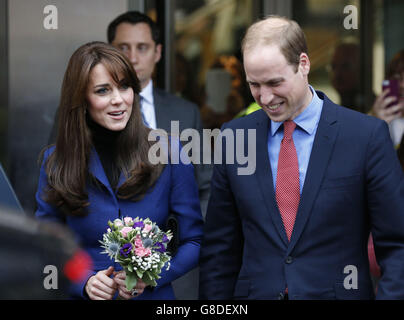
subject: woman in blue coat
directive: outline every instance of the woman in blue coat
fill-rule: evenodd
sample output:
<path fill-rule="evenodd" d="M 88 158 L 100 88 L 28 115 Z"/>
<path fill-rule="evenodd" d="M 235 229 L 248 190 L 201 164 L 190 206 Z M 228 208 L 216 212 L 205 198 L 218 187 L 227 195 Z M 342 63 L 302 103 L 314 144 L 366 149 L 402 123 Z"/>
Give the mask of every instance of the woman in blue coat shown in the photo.
<path fill-rule="evenodd" d="M 88 298 L 96 300 L 113 299 L 119 294 L 123 299 L 175 299 L 171 282 L 195 267 L 198 263 L 202 230 L 202 220 L 193 166 L 189 164 L 153 164 L 149 157 L 149 150 L 156 142 L 147 140 L 151 129 L 143 125 L 139 102 L 140 85 L 130 61 L 121 53 L 109 45 L 99 42 L 93 42 L 80 47 L 71 57 L 64 77 L 59 108 L 58 131 L 56 145 L 45 150 L 41 169 L 37 194 L 37 218 L 65 223 L 73 232 L 82 248 L 86 250 L 93 261 L 93 270 L 89 270 L 84 280 L 71 286 L 72 298 Z M 104 254 L 99 242 L 108 227 L 107 222 L 123 216 L 149 218 L 163 228 L 170 213 L 175 213 L 178 224 L 179 246 L 168 271 L 164 268 L 156 288 L 149 288 L 140 280 L 135 288 L 130 293 L 125 286 L 125 274 L 121 267 Z"/>

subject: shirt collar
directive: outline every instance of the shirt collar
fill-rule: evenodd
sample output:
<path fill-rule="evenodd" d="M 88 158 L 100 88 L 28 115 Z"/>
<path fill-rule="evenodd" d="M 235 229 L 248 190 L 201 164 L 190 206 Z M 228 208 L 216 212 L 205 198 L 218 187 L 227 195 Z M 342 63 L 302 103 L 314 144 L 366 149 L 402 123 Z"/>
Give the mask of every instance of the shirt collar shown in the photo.
<path fill-rule="evenodd" d="M 147 86 L 142 90 L 141 89 L 140 95 L 146 102 L 153 105 L 154 104 L 153 91 L 153 82 L 154 81 L 150 80 Z"/>
<path fill-rule="evenodd" d="M 295 122 L 297 126 L 304 130 L 304 131 L 310 135 L 314 132 L 318 123 L 321 114 L 322 106 L 322 100 L 318 96 L 316 92 L 310 84 L 309 87 L 313 95 L 312 100 L 302 113 L 297 116 L 293 121 Z M 275 122 L 271 120 L 271 134 L 273 137 L 284 122 Z"/>

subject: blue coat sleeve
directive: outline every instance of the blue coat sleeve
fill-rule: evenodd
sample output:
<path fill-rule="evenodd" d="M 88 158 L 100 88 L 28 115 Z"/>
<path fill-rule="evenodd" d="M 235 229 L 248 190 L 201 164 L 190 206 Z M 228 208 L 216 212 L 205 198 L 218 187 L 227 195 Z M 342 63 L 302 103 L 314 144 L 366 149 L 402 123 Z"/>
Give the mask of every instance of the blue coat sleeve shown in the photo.
<path fill-rule="evenodd" d="M 168 272 L 165 266 L 162 272 L 161 277 L 157 283 L 161 286 L 173 281 L 183 275 L 197 266 L 199 261 L 200 247 L 203 231 L 203 223 L 198 194 L 198 187 L 195 178 L 194 169 L 192 164 L 187 164 L 180 160 L 178 164 L 170 164 L 171 174 L 170 203 L 170 210 L 176 214 L 179 227 L 179 247 L 177 253 L 171 260 Z"/>
<path fill-rule="evenodd" d="M 40 171 L 38 186 L 35 198 L 36 196 L 37 209 L 34 215 L 39 219 L 63 224 L 63 218 L 59 211 L 55 207 L 50 204 L 46 202 L 45 197 L 48 186 L 48 183 L 46 171 L 46 162 L 49 156 L 53 152 L 54 148 L 53 146 L 45 151 Z"/>
<path fill-rule="evenodd" d="M 37 209 L 35 213 L 36 218 L 43 221 L 47 221 L 62 224 L 64 224 L 64 218 L 61 212 L 56 208 L 52 205 L 46 202 L 45 197 L 46 191 L 48 187 L 48 183 L 46 171 L 46 161 L 50 154 L 53 152 L 54 148 L 50 148 L 45 151 L 43 161 L 41 166 L 39 178 L 38 187 L 36 194 Z M 80 282 L 72 283 L 69 289 L 69 293 L 70 293 L 72 297 L 87 298 L 85 294 L 84 288 L 89 278 L 96 273 L 92 270 L 88 270 L 84 273 L 86 274 Z"/>

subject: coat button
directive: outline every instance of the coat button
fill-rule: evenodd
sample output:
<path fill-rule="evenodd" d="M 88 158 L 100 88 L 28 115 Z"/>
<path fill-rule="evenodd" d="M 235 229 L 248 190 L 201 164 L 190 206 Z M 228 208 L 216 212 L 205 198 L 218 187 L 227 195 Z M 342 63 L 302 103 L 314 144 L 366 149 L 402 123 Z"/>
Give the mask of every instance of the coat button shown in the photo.
<path fill-rule="evenodd" d="M 293 261 L 293 257 L 289 256 L 288 256 L 285 261 L 287 265 L 288 264 L 291 264 Z"/>

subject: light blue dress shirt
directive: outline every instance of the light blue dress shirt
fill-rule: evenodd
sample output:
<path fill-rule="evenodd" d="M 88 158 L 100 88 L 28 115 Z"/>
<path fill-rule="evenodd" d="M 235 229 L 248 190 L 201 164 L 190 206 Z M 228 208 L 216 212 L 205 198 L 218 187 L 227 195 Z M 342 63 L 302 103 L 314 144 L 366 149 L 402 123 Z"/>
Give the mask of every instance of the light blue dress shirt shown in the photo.
<path fill-rule="evenodd" d="M 145 124 L 149 127 L 153 129 L 156 129 L 157 127 L 155 111 L 154 103 L 153 90 L 153 84 L 152 80 L 150 80 L 148 85 L 140 92 L 141 100 L 141 111 Z"/>
<path fill-rule="evenodd" d="M 297 153 L 299 168 L 299 172 L 300 194 L 302 192 L 313 144 L 318 125 L 320 118 L 323 105 L 323 101 L 317 95 L 314 89 L 310 86 L 313 96 L 311 101 L 304 111 L 293 120 L 296 124 L 296 128 L 293 133 L 293 138 Z M 281 142 L 284 134 L 283 129 L 282 122 L 275 122 L 271 120 L 271 126 L 268 135 L 268 151 L 272 173 L 274 186 L 274 190 L 276 190 L 276 183 L 278 160 Z"/>

